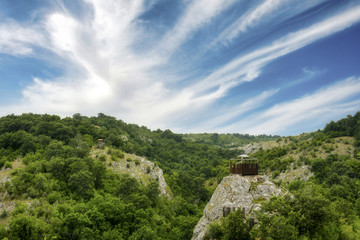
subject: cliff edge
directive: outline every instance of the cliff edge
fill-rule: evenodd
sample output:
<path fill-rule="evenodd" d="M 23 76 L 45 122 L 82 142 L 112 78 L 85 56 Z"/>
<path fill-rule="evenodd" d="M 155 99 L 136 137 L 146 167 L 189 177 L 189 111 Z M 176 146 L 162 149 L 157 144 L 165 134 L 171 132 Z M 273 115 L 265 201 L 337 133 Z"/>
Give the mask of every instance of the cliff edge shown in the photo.
<path fill-rule="evenodd" d="M 254 216 L 254 210 L 260 210 L 261 202 L 267 200 L 272 196 L 279 196 L 284 194 L 281 189 L 271 182 L 264 176 L 257 175 L 253 176 L 242 176 L 237 174 L 233 174 L 224 178 L 220 184 L 218 185 L 211 198 L 204 210 L 204 214 L 194 229 L 192 240 L 202 240 L 206 233 L 208 225 L 212 222 L 224 216 L 224 210 L 228 209 L 235 210 L 239 208 L 244 208 L 246 216 Z"/>

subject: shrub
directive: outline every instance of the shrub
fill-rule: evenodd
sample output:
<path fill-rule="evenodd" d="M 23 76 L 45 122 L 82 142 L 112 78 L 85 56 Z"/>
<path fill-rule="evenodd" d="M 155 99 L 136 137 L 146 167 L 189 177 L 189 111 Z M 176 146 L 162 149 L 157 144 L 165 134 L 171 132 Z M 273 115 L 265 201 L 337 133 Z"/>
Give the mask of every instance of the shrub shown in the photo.
<path fill-rule="evenodd" d="M 107 161 L 106 160 L 106 156 L 104 155 L 100 155 L 99 160 L 103 162 Z"/>
<path fill-rule="evenodd" d="M 6 161 L 4 165 L 4 167 L 5 169 L 12 168 L 12 166 L 11 162 L 7 161 Z"/>
<path fill-rule="evenodd" d="M 0 217 L 2 219 L 3 219 L 7 218 L 8 214 L 6 210 L 5 209 L 1 212 Z"/>
<path fill-rule="evenodd" d="M 123 153 L 120 151 L 116 151 L 115 156 L 122 159 L 123 158 L 125 157 L 124 153 Z"/>

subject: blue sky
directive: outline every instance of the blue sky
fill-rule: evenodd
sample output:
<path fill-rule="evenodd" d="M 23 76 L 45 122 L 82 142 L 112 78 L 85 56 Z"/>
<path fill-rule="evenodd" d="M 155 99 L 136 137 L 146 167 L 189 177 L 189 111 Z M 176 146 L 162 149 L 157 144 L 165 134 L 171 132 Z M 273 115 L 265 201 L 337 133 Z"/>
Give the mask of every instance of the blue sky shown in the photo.
<path fill-rule="evenodd" d="M 360 1 L 286 0 L 123 0 L 0 0 L 0 116 L 29 112 L 57 114 L 64 117 L 79 113 L 92 117 L 100 112 L 116 117 L 130 123 L 136 123 L 154 129 L 170 129 L 176 132 L 207 132 L 294 135 L 323 128 L 328 121 L 337 120 L 360 110 Z"/>

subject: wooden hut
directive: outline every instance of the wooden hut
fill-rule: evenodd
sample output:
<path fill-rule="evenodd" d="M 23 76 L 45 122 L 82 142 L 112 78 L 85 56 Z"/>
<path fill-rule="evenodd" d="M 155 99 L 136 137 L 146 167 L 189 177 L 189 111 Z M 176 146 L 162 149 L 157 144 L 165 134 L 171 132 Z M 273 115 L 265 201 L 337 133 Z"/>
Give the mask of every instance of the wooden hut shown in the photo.
<path fill-rule="evenodd" d="M 254 158 L 251 158 L 247 155 L 243 154 L 234 159 L 231 159 L 230 162 L 230 173 L 234 174 L 249 175 L 258 175 L 258 171 L 259 169 L 258 164 L 258 160 Z"/>

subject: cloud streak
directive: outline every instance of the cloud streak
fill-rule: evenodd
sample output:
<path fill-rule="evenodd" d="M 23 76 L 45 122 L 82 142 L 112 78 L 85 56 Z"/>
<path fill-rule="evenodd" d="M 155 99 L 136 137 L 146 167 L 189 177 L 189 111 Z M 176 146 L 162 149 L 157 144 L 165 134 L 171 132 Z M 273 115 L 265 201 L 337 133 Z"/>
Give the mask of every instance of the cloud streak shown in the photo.
<path fill-rule="evenodd" d="M 288 128 L 300 123 L 303 123 L 312 119 L 321 118 L 329 115 L 329 112 L 336 113 L 349 111 L 348 107 L 353 111 L 357 111 L 359 100 L 347 102 L 344 101 L 360 93 L 360 77 L 352 77 L 338 82 L 332 85 L 318 91 L 312 94 L 303 96 L 290 102 L 278 104 L 259 114 L 249 117 L 252 121 L 237 122 L 228 128 L 234 130 L 239 128 L 243 131 L 253 134 L 271 134 L 283 132 Z"/>
<path fill-rule="evenodd" d="M 28 56 L 34 54 L 33 46 L 38 45 L 44 45 L 45 41 L 44 37 L 39 33 L 39 29 L 34 28 L 27 26 L 23 26 L 14 21 L 10 20 L 6 20 L 0 24 L 0 53 L 12 55 L 17 56 Z"/>
<path fill-rule="evenodd" d="M 360 21 L 360 6 L 358 6 L 324 20 L 309 27 L 296 32 L 290 33 L 266 46 L 253 51 L 248 54 L 239 57 L 212 73 L 194 86 L 197 89 L 209 89 L 219 85 L 223 85 L 230 82 L 235 82 L 239 84 L 253 80 L 259 76 L 262 67 L 278 58 L 297 50 L 318 40 L 345 29 Z"/>
<path fill-rule="evenodd" d="M 250 9 L 242 15 L 233 23 L 221 33 L 220 33 L 218 38 L 217 38 L 212 42 L 211 46 L 215 46 L 219 42 L 226 45 L 234 41 L 234 39 L 251 28 L 254 28 L 262 23 L 267 22 L 272 22 L 271 20 L 275 18 L 289 18 L 324 1 L 309 1 L 295 2 L 287 0 L 267 0 L 269 1 L 264 1 L 260 4 Z"/>

